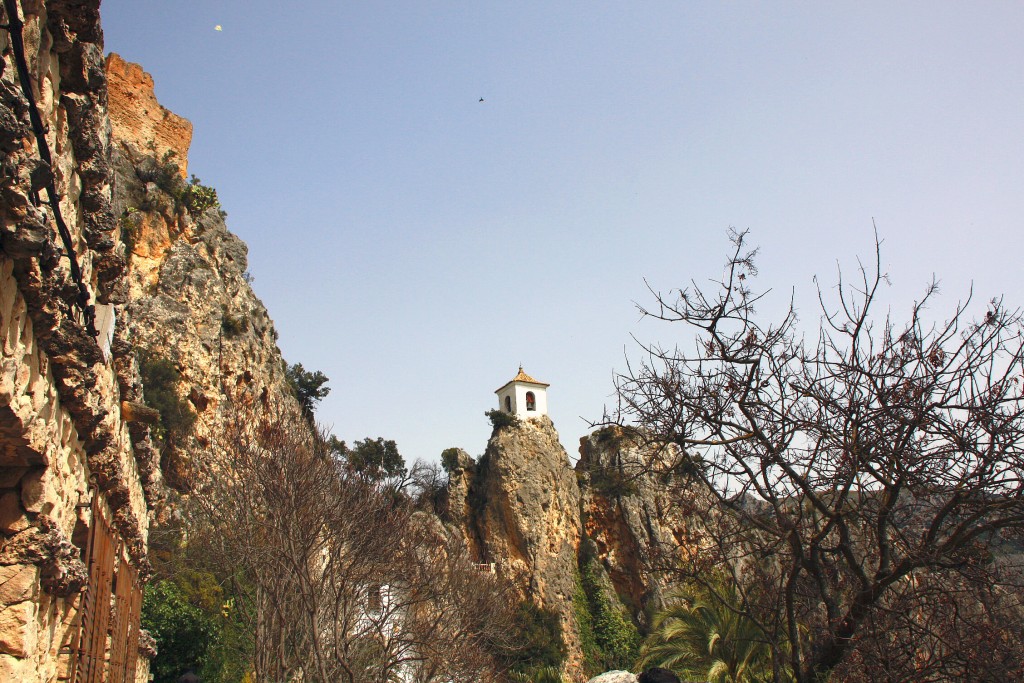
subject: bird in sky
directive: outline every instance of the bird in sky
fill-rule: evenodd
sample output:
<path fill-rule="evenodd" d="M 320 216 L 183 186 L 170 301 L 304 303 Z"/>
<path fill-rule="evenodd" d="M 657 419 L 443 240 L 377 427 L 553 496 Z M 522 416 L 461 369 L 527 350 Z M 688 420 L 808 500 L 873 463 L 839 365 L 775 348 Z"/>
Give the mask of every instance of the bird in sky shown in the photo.
<path fill-rule="evenodd" d="M 483 97 L 482 96 L 479 100 L 479 102 L 483 102 L 485 101 Z"/>
<path fill-rule="evenodd" d="M 223 30 L 221 25 L 216 25 L 214 28 L 215 31 L 221 31 Z"/>

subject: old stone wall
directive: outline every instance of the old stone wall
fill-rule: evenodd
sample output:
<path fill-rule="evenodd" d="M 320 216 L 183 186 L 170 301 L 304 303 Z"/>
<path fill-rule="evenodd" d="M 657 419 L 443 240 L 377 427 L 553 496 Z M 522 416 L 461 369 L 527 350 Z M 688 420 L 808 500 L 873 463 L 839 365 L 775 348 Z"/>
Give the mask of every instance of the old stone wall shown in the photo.
<path fill-rule="evenodd" d="M 98 0 L 5 1 L 10 29 L 0 32 L 0 266 L 0 414 L 0 681 L 52 681 L 68 678 L 80 638 L 87 585 L 105 585 L 107 604 L 99 600 L 90 611 L 138 638 L 126 601 L 110 596 L 115 571 L 121 575 L 120 593 L 137 596 L 148 571 L 147 546 L 149 508 L 143 475 L 155 486 L 149 434 L 130 429 L 122 412 L 122 389 L 138 382 L 123 333 L 114 334 L 114 344 L 95 330 L 100 320 L 112 321 L 115 331 L 126 296 L 124 247 L 112 207 L 112 173 Z M 96 637 L 98 668 L 133 665 L 136 657 L 125 642 L 108 642 L 105 630 Z M 110 521 L 109 570 L 101 576 L 89 552 L 98 514 Z"/>
<path fill-rule="evenodd" d="M 11 259 L 0 258 L 0 332 L 3 368 L 0 387 L 0 428 L 4 444 L 0 458 L 0 532 L 4 536 L 0 556 L 0 653 L 0 680 L 51 680 L 54 676 L 60 647 L 70 639 L 69 629 L 77 592 L 70 590 L 84 585 L 85 565 L 74 553 L 61 567 L 46 557 L 42 536 L 48 533 L 67 548 L 77 529 L 88 524 L 88 510 L 77 506 L 90 498 L 86 452 L 68 411 L 62 406 L 46 354 L 39 348 L 25 302 L 13 278 Z M 66 584 L 59 592 L 68 596 L 53 595 L 43 589 L 44 572 Z"/>

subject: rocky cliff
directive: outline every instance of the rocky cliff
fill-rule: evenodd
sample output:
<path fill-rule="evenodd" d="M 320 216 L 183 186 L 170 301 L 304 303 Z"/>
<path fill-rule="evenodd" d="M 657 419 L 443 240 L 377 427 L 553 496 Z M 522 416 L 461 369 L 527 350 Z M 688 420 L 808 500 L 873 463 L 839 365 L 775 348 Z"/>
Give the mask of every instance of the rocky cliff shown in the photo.
<path fill-rule="evenodd" d="M 581 504 L 584 532 L 591 550 L 633 618 L 642 627 L 646 627 L 649 608 L 661 605 L 666 584 L 662 570 L 671 567 L 680 552 L 697 552 L 700 535 L 700 521 L 695 519 L 690 501 L 693 493 L 686 479 L 670 472 L 661 449 L 644 443 L 617 427 L 606 427 L 580 439 L 580 458 L 576 465 L 582 492 Z"/>
<path fill-rule="evenodd" d="M 184 179 L 191 136 L 190 123 L 161 107 L 153 92 L 153 79 L 140 68 L 111 53 L 106 62 L 116 184 L 113 202 L 129 253 L 124 335 L 132 340 L 138 360 L 158 359 L 172 363 L 179 378 L 172 388 L 189 414 L 189 429 L 165 437 L 162 468 L 169 485 L 187 491 L 193 476 L 191 462 L 222 428 L 230 410 L 258 406 L 298 409 L 285 377 L 285 365 L 276 343 L 277 334 L 267 311 L 250 287 L 246 244 L 228 230 L 214 189 Z"/>
<path fill-rule="evenodd" d="M 686 482 L 671 482 L 657 473 L 658 449 L 643 446 L 616 428 L 605 429 L 581 439 L 580 458 L 573 468 L 549 417 L 538 417 L 494 429 L 482 458 L 474 463 L 464 451 L 455 451 L 449 466 L 449 520 L 462 529 L 473 556 L 511 584 L 521 598 L 558 615 L 566 648 L 565 673 L 574 681 L 615 666 L 631 666 L 651 608 L 660 605 L 665 583 L 657 570 L 684 548 L 695 548 L 696 529 L 682 498 L 672 491 Z"/>
<path fill-rule="evenodd" d="M 568 652 L 566 671 L 574 675 L 582 671 L 579 629 L 572 607 L 580 533 L 579 516 L 580 493 L 568 457 L 558 440 L 558 434 L 549 418 L 539 417 L 494 430 L 483 455 L 473 472 L 456 478 L 454 492 L 466 496 L 454 506 L 465 511 L 466 534 L 480 563 L 494 564 L 499 577 L 509 582 L 520 597 L 558 614 Z M 467 475 L 473 478 L 467 487 L 462 482 Z"/>
<path fill-rule="evenodd" d="M 134 671 L 144 676 L 146 663 L 138 660 L 140 586 L 149 575 L 148 536 L 156 480 L 151 453 L 136 445 L 147 430 L 134 422 L 140 412 L 121 389 L 139 380 L 127 358 L 131 345 L 110 342 L 127 294 L 125 251 L 113 205 L 113 176 L 98 0 L 5 1 L 0 41 L 0 334 L 0 644 L 0 681 L 56 681 L 77 673 L 79 680 L 92 680 L 104 666 L 111 681 Z"/>

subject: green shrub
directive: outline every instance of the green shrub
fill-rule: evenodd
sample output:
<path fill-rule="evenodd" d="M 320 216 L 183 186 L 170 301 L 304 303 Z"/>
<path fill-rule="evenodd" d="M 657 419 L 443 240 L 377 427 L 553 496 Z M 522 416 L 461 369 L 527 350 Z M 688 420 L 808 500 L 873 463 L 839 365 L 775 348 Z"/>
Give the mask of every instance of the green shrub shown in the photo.
<path fill-rule="evenodd" d="M 577 592 L 582 591 L 585 604 L 580 604 L 574 594 L 574 607 L 578 614 L 585 612 L 583 620 L 589 622 L 593 640 L 589 644 L 584 638 L 584 654 L 588 665 L 596 673 L 612 669 L 628 669 L 633 666 L 640 654 L 641 636 L 615 591 L 607 580 L 603 580 L 601 568 L 593 554 L 592 542 L 585 539 L 579 562 Z M 592 649 L 588 653 L 588 644 Z"/>
<path fill-rule="evenodd" d="M 151 666 L 156 683 L 176 683 L 179 676 L 191 667 L 201 674 L 201 680 L 220 681 L 224 683 L 236 683 L 243 680 L 251 668 L 252 634 L 234 608 L 234 600 L 226 595 L 214 575 L 204 571 L 185 571 L 172 578 L 155 581 L 147 586 L 144 593 L 141 623 L 156 639 L 158 653 Z"/>
<path fill-rule="evenodd" d="M 403 477 L 407 474 L 407 470 L 404 459 L 401 455 L 394 440 L 386 440 L 381 437 L 374 439 L 367 436 L 364 440 L 356 440 L 351 448 L 345 447 L 344 442 L 340 442 L 344 449 L 343 454 L 350 469 L 374 480 L 379 480 L 389 477 Z"/>
<path fill-rule="evenodd" d="M 174 363 L 167 358 L 146 352 L 140 352 L 139 357 L 140 372 L 143 384 L 146 404 L 160 412 L 160 426 L 150 431 L 158 440 L 173 443 L 179 441 L 191 433 L 196 417 L 190 405 L 178 395 L 177 387 L 181 381 L 181 376 Z"/>
<path fill-rule="evenodd" d="M 615 466 L 601 466 L 595 463 L 586 469 L 589 474 L 591 487 L 595 492 L 608 498 L 616 498 L 624 496 L 636 495 L 639 491 L 634 478 Z"/>
<path fill-rule="evenodd" d="M 209 186 L 203 185 L 197 176 L 192 175 L 189 182 L 177 196 L 185 208 L 191 215 L 198 216 L 210 208 L 220 208 L 220 203 L 215 189 Z"/>
<path fill-rule="evenodd" d="M 553 611 L 540 608 L 527 600 L 519 605 L 513 617 L 511 642 L 514 646 L 503 654 L 504 663 L 511 672 L 531 676 L 542 669 L 549 668 L 559 670 L 566 656 L 566 649 L 563 638 L 559 616 Z"/>
<path fill-rule="evenodd" d="M 597 645 L 593 629 L 593 620 L 587 595 L 582 583 L 578 567 L 574 574 L 574 590 L 572 598 L 573 609 L 579 632 L 585 674 L 592 677 L 606 670 L 602 666 L 603 657 Z"/>
<path fill-rule="evenodd" d="M 516 415 L 497 409 L 493 409 L 485 412 L 485 414 L 489 419 L 493 427 L 499 429 L 519 425 L 520 421 Z"/>
<path fill-rule="evenodd" d="M 441 464 L 445 471 L 449 473 L 460 469 L 458 456 L 459 452 L 458 448 L 453 447 L 444 450 L 441 454 Z"/>
<path fill-rule="evenodd" d="M 300 362 L 290 366 L 286 364 L 286 379 L 304 413 L 311 421 L 317 404 L 331 391 L 330 387 L 325 386 L 330 379 L 320 371 L 308 372 Z"/>
<path fill-rule="evenodd" d="M 141 232 L 142 219 L 137 207 L 128 207 L 122 214 L 120 218 L 121 238 L 126 246 L 126 254 L 129 258 L 134 249 L 136 243 Z"/>
<path fill-rule="evenodd" d="M 144 593 L 141 621 L 142 627 L 150 631 L 157 643 L 158 655 L 152 662 L 151 669 L 156 683 L 173 683 L 189 668 L 201 669 L 206 660 L 209 643 L 216 636 L 217 628 L 213 621 L 197 606 L 189 602 L 181 588 L 172 580 L 159 580 L 147 586 Z"/>

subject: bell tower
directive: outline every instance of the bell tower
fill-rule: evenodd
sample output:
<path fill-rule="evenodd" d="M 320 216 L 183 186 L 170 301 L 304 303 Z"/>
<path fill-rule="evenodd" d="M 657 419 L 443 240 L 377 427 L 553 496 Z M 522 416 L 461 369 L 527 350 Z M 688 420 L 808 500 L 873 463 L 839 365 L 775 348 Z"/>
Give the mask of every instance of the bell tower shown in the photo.
<path fill-rule="evenodd" d="M 499 401 L 499 409 L 523 419 L 547 415 L 547 402 L 546 391 L 549 384 L 540 382 L 526 374 L 520 365 L 518 373 L 514 378 L 495 391 Z"/>

